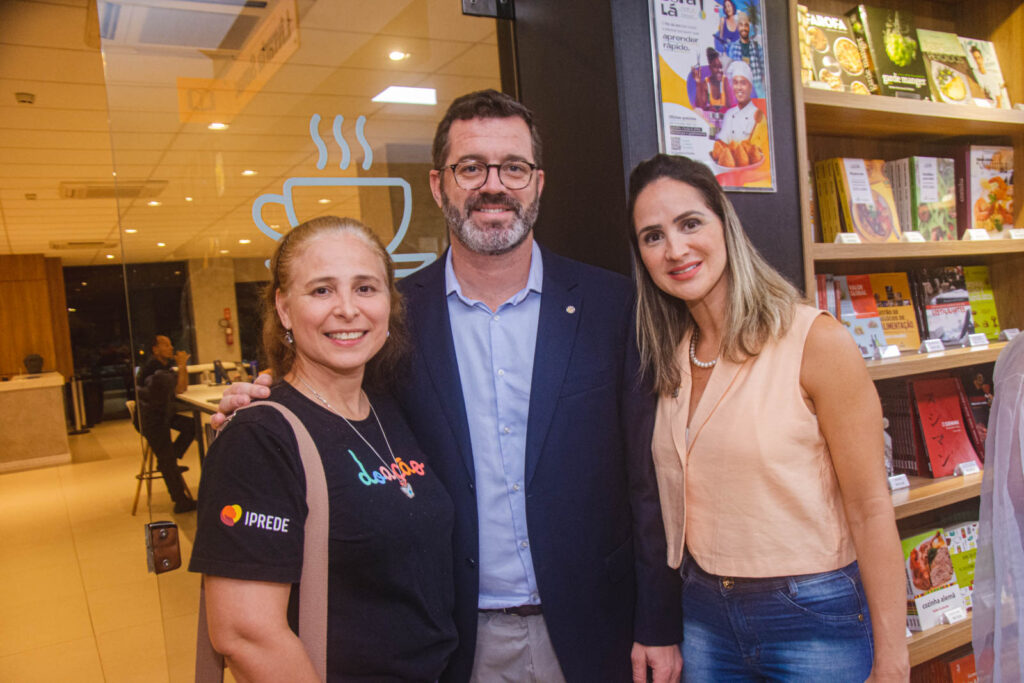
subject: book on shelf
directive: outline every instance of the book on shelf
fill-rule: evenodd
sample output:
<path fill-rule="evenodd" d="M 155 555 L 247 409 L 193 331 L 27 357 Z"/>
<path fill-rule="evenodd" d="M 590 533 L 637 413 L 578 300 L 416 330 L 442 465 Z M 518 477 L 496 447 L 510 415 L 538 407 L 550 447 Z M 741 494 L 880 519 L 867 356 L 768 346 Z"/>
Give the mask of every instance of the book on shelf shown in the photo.
<path fill-rule="evenodd" d="M 947 661 L 950 679 L 950 683 L 977 683 L 978 679 L 975 657 L 973 651 L 956 657 L 951 661 Z"/>
<path fill-rule="evenodd" d="M 998 236 L 1004 230 L 1013 227 L 1013 148 L 1008 146 L 969 145 L 960 149 L 955 158 L 957 185 L 957 212 L 958 232 L 961 237 L 967 229 L 983 229 Z"/>
<path fill-rule="evenodd" d="M 976 97 L 984 99 L 984 92 L 975 78 L 969 65 L 962 45 L 957 35 L 953 33 L 918 28 L 917 35 L 933 101 L 964 105 L 974 105 Z"/>
<path fill-rule="evenodd" d="M 920 309 L 922 325 L 921 332 L 925 339 L 940 339 L 946 347 L 962 346 L 966 343 L 968 335 L 974 332 L 974 328 L 969 298 L 964 279 L 962 266 L 945 266 L 930 268 L 920 268 L 912 273 L 916 286 L 917 305 Z"/>
<path fill-rule="evenodd" d="M 920 345 L 920 336 L 911 296 L 909 280 L 905 272 L 893 272 L 891 273 L 874 273 L 869 275 L 869 280 L 881 321 L 886 343 L 898 345 L 901 351 L 916 351 Z"/>
<path fill-rule="evenodd" d="M 973 651 L 970 645 L 965 645 L 913 666 L 910 672 L 910 683 L 977 683 L 978 679 Z"/>
<path fill-rule="evenodd" d="M 964 266 L 963 270 L 966 289 L 968 293 L 975 333 L 985 333 L 987 339 L 995 342 L 998 338 L 1001 330 L 988 267 L 980 264 L 980 266 Z"/>
<path fill-rule="evenodd" d="M 833 275 L 829 274 L 816 274 L 816 285 L 817 305 L 819 309 L 827 311 L 838 320 L 840 316 L 840 304 L 839 306 L 840 294 L 839 287 Z"/>
<path fill-rule="evenodd" d="M 857 233 L 863 242 L 890 242 L 899 241 L 901 233 L 892 187 L 884 171 L 884 161 L 880 160 L 848 158 L 834 158 L 822 161 L 822 180 L 824 184 L 824 196 L 819 193 L 824 235 L 826 215 L 824 205 L 828 200 L 833 206 L 828 215 L 838 218 L 838 226 L 833 222 L 829 231 L 834 232 L 837 227 L 842 232 Z"/>
<path fill-rule="evenodd" d="M 899 223 L 903 232 L 916 231 L 927 241 L 954 240 L 958 239 L 955 170 L 955 161 L 950 158 L 920 157 L 916 156 L 885 162 L 884 170 L 892 186 Z"/>
<path fill-rule="evenodd" d="M 965 412 L 968 422 L 972 424 L 974 432 L 974 443 L 980 459 L 984 461 L 984 452 L 987 435 L 987 427 L 989 420 L 993 398 L 992 365 L 988 364 L 960 368 L 957 373 L 961 381 L 967 406 Z"/>
<path fill-rule="evenodd" d="M 832 276 L 839 289 L 839 320 L 851 334 L 863 357 L 872 358 L 875 354 L 876 349 L 884 347 L 886 342 L 881 319 L 875 301 L 871 286 L 870 279 L 867 275 L 851 275 L 847 276 Z"/>
<path fill-rule="evenodd" d="M 926 630 L 940 624 L 943 612 L 956 607 L 964 608 L 963 601 L 956 582 L 951 556 L 943 534 L 943 529 L 939 528 L 901 540 L 906 574 L 907 600 L 907 626 L 912 631 Z"/>
<path fill-rule="evenodd" d="M 842 232 L 842 226 L 835 187 L 832 159 L 817 161 L 813 166 L 817 199 L 816 204 L 818 211 L 822 242 L 830 243 L 834 241 L 836 235 Z"/>
<path fill-rule="evenodd" d="M 920 434 L 917 428 L 912 395 L 906 380 L 893 380 L 876 384 L 885 418 L 889 420 L 890 428 L 889 432 L 892 439 L 892 463 L 894 472 L 925 477 L 930 476 L 927 456 L 920 441 Z"/>
<path fill-rule="evenodd" d="M 974 77 L 983 91 L 983 97 L 975 100 L 976 105 L 1008 109 L 1012 107 L 995 48 L 992 42 L 984 40 L 969 38 L 960 36 L 959 39 Z"/>
<path fill-rule="evenodd" d="M 939 377 L 935 378 L 910 380 L 922 441 L 930 463 L 932 476 L 937 478 L 952 475 L 960 463 L 975 462 L 980 468 L 982 464 L 978 457 L 968 434 L 959 395 L 959 380 L 954 377 Z"/>
<path fill-rule="evenodd" d="M 798 5 L 798 37 L 800 45 L 802 84 L 815 88 L 866 95 L 870 94 L 866 81 L 865 67 L 845 17 L 808 10 L 804 5 Z"/>
<path fill-rule="evenodd" d="M 978 521 L 970 521 L 942 528 L 944 539 L 949 549 L 957 585 L 967 611 L 973 610 L 973 588 L 977 550 Z"/>
<path fill-rule="evenodd" d="M 918 42 L 913 16 L 910 12 L 862 5 L 858 5 L 846 13 L 863 62 L 870 92 L 876 94 L 917 99 L 929 99 L 929 86 Z"/>

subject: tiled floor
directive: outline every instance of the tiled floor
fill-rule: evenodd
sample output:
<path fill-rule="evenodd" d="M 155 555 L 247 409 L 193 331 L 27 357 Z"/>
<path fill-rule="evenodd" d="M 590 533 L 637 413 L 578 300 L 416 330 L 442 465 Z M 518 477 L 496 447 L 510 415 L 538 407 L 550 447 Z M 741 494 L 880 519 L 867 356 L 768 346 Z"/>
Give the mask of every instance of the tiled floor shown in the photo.
<path fill-rule="evenodd" d="M 144 681 L 192 681 L 199 579 L 182 568 L 156 577 L 146 569 L 143 526 L 150 519 L 177 519 L 182 541 L 183 562 L 186 566 L 195 527 L 195 513 L 175 516 L 163 481 L 154 481 L 151 508 L 146 508 L 145 487 L 136 517 L 130 513 L 141 455 L 139 437 L 127 420 L 104 421 L 88 433 L 70 437 L 74 462 L 68 465 L 0 475 L 0 681 Z M 192 492 L 197 491 L 199 472 L 197 449 L 193 445 L 183 462 L 192 468 L 185 475 Z"/>

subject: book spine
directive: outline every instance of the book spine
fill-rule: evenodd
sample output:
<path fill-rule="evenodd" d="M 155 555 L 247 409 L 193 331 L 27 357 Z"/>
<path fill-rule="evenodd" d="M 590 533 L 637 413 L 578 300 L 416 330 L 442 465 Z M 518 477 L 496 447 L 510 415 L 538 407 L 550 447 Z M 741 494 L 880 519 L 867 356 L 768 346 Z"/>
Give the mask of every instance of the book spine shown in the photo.
<path fill-rule="evenodd" d="M 832 163 L 832 169 L 837 196 L 836 202 L 839 208 L 840 214 L 840 224 L 842 232 L 856 232 L 853 221 L 851 206 L 851 200 L 848 185 L 846 166 L 846 159 L 837 158 L 830 160 Z"/>
<path fill-rule="evenodd" d="M 970 440 L 976 451 L 980 459 L 984 459 L 984 436 L 979 440 L 980 433 L 968 398 L 962 382 L 959 378 L 954 378 L 960 403 L 962 418 Z"/>
<path fill-rule="evenodd" d="M 854 39 L 860 53 L 862 62 L 865 68 L 865 77 L 869 91 L 873 94 L 881 94 L 874 60 L 872 56 L 870 43 L 866 36 L 867 26 L 866 15 L 863 11 L 863 5 L 859 5 L 850 10 L 846 14 Z"/>
<path fill-rule="evenodd" d="M 955 187 L 956 186 L 955 196 L 957 231 L 957 239 L 961 238 L 965 232 L 970 226 L 972 211 L 969 205 L 970 171 L 970 163 L 971 149 L 969 145 L 960 148 L 955 152 L 954 159 Z"/>

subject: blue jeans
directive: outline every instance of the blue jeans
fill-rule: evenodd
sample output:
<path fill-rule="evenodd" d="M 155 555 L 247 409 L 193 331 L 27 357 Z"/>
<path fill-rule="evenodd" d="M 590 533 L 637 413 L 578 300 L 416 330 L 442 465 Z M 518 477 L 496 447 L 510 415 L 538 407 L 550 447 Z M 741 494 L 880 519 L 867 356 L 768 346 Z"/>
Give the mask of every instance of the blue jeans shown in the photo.
<path fill-rule="evenodd" d="M 681 647 L 684 663 L 684 680 L 689 682 L 754 681 L 862 682 L 869 676 L 873 660 L 872 629 L 865 596 L 856 562 L 838 570 L 817 574 L 757 579 L 727 578 L 706 574 L 687 553 L 682 568 L 683 586 L 684 641 Z"/>

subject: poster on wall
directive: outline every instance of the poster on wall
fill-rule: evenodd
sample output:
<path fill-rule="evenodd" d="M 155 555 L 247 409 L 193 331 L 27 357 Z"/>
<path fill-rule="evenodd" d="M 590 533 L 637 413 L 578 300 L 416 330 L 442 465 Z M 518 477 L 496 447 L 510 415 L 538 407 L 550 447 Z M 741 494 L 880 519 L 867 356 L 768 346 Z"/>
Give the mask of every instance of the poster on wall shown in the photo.
<path fill-rule="evenodd" d="M 657 98 L 660 148 L 663 153 L 689 157 L 710 167 L 723 187 L 730 191 L 772 192 L 776 190 L 770 114 L 770 95 L 763 0 L 650 0 L 652 40 Z"/>

